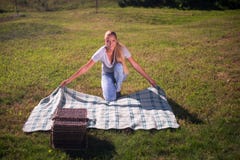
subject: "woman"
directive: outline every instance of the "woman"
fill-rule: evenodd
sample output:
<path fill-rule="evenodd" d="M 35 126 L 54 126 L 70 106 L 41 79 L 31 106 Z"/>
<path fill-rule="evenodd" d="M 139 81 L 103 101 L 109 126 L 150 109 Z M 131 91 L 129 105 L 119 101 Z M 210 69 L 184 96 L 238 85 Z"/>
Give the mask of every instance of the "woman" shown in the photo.
<path fill-rule="evenodd" d="M 102 76 L 101 83 L 103 95 L 104 99 L 108 101 L 113 101 L 120 97 L 121 95 L 121 87 L 123 82 L 126 78 L 128 73 L 128 69 L 125 62 L 125 59 L 127 59 L 136 71 L 140 73 L 145 79 L 147 79 L 152 86 L 156 87 L 156 83 L 155 82 L 141 67 L 132 57 L 130 53 L 127 48 L 118 42 L 116 33 L 111 31 L 107 31 L 105 34 L 104 38 L 105 42 L 105 45 L 95 52 L 95 53 L 88 62 L 84 65 L 75 73 L 67 79 L 62 82 L 60 86 L 62 87 L 68 84 L 76 78 L 85 73 L 98 61 L 102 61 Z"/>

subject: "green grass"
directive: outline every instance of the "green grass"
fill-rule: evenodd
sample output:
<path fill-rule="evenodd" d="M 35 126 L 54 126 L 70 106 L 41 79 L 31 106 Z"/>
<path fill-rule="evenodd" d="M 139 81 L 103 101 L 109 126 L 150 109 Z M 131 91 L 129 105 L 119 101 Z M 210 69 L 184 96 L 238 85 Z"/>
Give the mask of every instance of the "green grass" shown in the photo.
<path fill-rule="evenodd" d="M 133 159 L 240 159 L 240 133 L 239 126 L 240 92 L 240 57 L 239 53 L 240 47 L 240 11 L 186 11 L 170 9 L 121 8 L 108 6 L 100 8 L 97 15 L 94 8 L 78 9 L 66 11 L 44 12 L 21 12 L 25 16 L 18 17 L 0 22 L 0 140 L 0 159 Z M 139 130 L 132 133 L 112 130 L 106 131 L 92 129 L 88 131 L 89 136 L 89 146 L 86 151 L 74 152 L 68 152 L 52 149 L 50 145 L 50 134 L 46 132 L 39 132 L 28 134 L 22 133 L 22 127 L 33 109 L 41 99 L 50 94 L 61 82 L 72 74 L 91 57 L 94 52 L 103 44 L 103 34 L 109 29 L 116 31 L 121 42 L 127 46 L 134 57 L 165 91 L 179 123 L 181 128 L 174 130 L 169 129 L 158 131 L 154 130 L 148 131 Z M 82 92 L 101 96 L 100 75 L 101 64 L 97 64 L 85 75 L 77 79 L 68 86 Z M 123 95 L 147 88 L 149 84 L 137 73 L 129 65 L 130 75 L 123 88 Z M 0 14 L 0 18 L 11 16 L 11 13 Z"/>

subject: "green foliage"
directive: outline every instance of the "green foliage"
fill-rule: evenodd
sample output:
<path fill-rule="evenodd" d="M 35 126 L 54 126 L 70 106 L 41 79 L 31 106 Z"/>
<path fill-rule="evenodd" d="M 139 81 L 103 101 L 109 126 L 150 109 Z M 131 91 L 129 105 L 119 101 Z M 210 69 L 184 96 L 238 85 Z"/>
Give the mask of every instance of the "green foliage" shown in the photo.
<path fill-rule="evenodd" d="M 240 8 L 240 1 L 236 0 L 193 0 L 119 0 L 118 2 L 120 7 L 134 6 L 153 7 L 170 7 L 184 9 L 207 9 L 236 9 Z"/>

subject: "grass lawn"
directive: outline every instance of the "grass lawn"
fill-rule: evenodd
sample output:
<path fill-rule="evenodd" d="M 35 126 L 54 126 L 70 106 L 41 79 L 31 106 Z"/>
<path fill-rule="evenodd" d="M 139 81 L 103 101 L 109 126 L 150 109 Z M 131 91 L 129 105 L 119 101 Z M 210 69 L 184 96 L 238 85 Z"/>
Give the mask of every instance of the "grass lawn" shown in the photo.
<path fill-rule="evenodd" d="M 120 8 L 108 6 L 107 8 L 99 8 L 97 15 L 94 8 L 46 12 L 22 12 L 20 17 L 8 18 L 12 13 L 0 13 L 0 159 L 25 159 L 117 159 L 125 160 L 138 159 L 154 160 L 167 159 L 240 159 L 240 116 L 240 10 L 216 11 L 187 11 L 171 9 Z M 23 133 L 22 128 L 32 110 L 39 102 L 43 98 L 47 96 L 59 85 L 61 81 L 67 78 L 86 62 L 99 47 L 103 45 L 103 38 L 105 31 L 110 29 L 117 32 L 120 41 L 127 46 L 133 56 L 165 92 L 181 127 L 175 130 L 168 129 L 158 131 L 154 130 L 148 131 L 139 130 L 132 133 L 112 130 L 107 131 L 90 129 L 88 132 L 89 136 L 89 146 L 86 151 L 76 152 L 68 152 L 52 149 L 50 145 L 50 134 L 45 132 L 37 132 L 30 134 Z M 68 87 L 82 92 L 101 96 L 100 75 L 101 64 L 99 63 L 86 74 L 72 82 Z M 149 86 L 148 82 L 132 69 L 128 63 L 130 74 L 123 87 L 123 94 L 127 94 L 144 89 Z"/>

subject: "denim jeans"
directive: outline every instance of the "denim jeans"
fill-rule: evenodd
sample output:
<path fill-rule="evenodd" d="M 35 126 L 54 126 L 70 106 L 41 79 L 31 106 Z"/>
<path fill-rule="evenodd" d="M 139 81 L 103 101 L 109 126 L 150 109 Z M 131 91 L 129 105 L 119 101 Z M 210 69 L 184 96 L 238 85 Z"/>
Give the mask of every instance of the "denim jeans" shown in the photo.
<path fill-rule="evenodd" d="M 123 71 L 123 67 L 121 63 L 116 63 L 114 67 L 114 72 L 110 73 L 102 73 L 101 85 L 102 87 L 103 96 L 106 101 L 112 101 L 116 100 L 116 92 L 120 92 L 121 91 L 121 87 L 124 80 L 126 79 L 127 75 L 125 75 Z"/>

